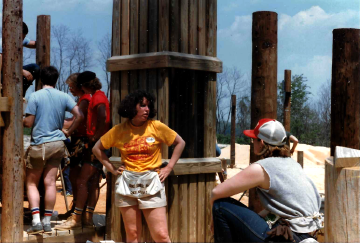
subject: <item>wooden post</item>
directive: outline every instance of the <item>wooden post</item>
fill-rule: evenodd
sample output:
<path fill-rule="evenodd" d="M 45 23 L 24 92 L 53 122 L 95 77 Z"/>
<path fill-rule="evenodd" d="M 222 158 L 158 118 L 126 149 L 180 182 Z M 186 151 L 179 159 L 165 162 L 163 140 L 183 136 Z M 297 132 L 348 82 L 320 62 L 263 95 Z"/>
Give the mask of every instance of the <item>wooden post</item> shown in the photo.
<path fill-rule="evenodd" d="M 291 70 L 285 70 L 284 75 L 285 76 L 284 83 L 284 117 L 283 124 L 286 131 L 290 132 L 290 128 L 291 110 Z M 290 145 L 290 141 L 289 144 L 287 145 Z"/>
<path fill-rule="evenodd" d="M 51 28 L 51 19 L 50 15 L 40 15 L 37 17 L 36 48 L 36 63 L 40 66 L 40 70 L 41 69 L 47 66 L 50 66 L 50 54 L 51 50 L 50 46 Z M 36 90 L 38 90 L 42 88 L 42 84 L 40 79 L 39 77 L 36 81 L 35 91 Z"/>
<path fill-rule="evenodd" d="M 23 90 L 22 69 L 23 62 L 22 49 L 22 36 L 23 8 L 22 0 L 3 0 L 3 34 L 2 38 L 3 62 L 3 71 L 2 75 L 3 81 L 3 96 L 9 98 L 10 112 L 3 113 L 4 122 L 5 120 L 3 151 L 3 177 L 2 200 L 1 231 L 1 238 L 2 242 L 23 242 L 23 201 L 24 191 L 23 130 L 23 100 L 22 94 Z"/>
<path fill-rule="evenodd" d="M 236 115 L 236 95 L 232 95 L 231 98 L 231 149 L 231 163 L 230 167 L 233 168 L 234 168 L 235 164 L 235 143 L 236 125 L 236 119 L 235 121 Z"/>
<path fill-rule="evenodd" d="M 358 150 L 337 146 L 334 153 L 336 156 L 326 159 L 325 168 L 325 242 L 358 242 L 360 238 L 360 204 L 358 197 L 360 190 L 360 170 L 359 168 L 360 150 Z"/>
<path fill-rule="evenodd" d="M 265 118 L 271 118 L 276 119 L 277 103 L 277 13 L 273 12 L 262 11 L 253 13 L 252 36 L 252 86 L 251 109 L 251 128 L 254 128 L 260 119 Z M 260 202 L 255 189 L 251 189 L 249 193 L 249 207 L 256 212 L 260 212 L 261 208 Z M 253 152 L 253 144 L 250 147 L 250 163 L 257 161 L 258 157 Z"/>
<path fill-rule="evenodd" d="M 297 160 L 299 164 L 300 164 L 302 168 L 304 167 L 303 160 L 303 151 L 297 151 Z"/>
<path fill-rule="evenodd" d="M 334 155 L 335 146 L 342 146 L 350 148 L 359 149 L 360 143 L 360 58 L 360 29 L 333 29 L 333 50 L 332 65 L 331 110 L 331 155 Z"/>

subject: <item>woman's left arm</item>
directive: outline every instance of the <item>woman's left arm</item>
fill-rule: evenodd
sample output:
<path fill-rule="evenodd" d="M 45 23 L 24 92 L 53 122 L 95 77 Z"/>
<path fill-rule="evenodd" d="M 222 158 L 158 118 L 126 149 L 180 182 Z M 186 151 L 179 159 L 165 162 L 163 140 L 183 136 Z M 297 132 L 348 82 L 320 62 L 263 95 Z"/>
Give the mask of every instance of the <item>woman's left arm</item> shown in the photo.
<path fill-rule="evenodd" d="M 265 189 L 269 189 L 270 185 L 270 179 L 268 175 L 262 167 L 258 164 L 252 164 L 237 174 L 233 177 L 229 179 L 215 187 L 212 191 L 211 198 L 211 205 L 216 200 L 221 198 L 225 198 L 247 190 L 256 187 L 260 187 Z"/>
<path fill-rule="evenodd" d="M 177 134 L 175 139 L 172 145 L 175 146 L 171 157 L 169 162 L 167 166 L 163 168 L 160 169 L 159 177 L 162 183 L 165 180 L 171 172 L 173 168 L 179 159 L 184 149 L 185 145 L 185 141 Z"/>

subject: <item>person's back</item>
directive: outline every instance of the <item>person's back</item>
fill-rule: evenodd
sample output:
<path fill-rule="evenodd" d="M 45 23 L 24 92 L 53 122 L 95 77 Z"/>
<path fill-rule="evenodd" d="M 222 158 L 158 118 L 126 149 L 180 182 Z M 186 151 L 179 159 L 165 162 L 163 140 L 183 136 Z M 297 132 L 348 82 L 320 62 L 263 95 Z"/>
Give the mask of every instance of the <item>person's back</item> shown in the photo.
<path fill-rule="evenodd" d="M 54 141 L 65 140 L 66 138 L 64 134 L 61 130 L 65 116 L 65 111 L 71 112 L 76 104 L 69 95 L 62 92 L 53 88 L 45 88 L 43 89 L 31 94 L 26 111 L 26 113 L 30 114 L 35 115 L 35 119 L 33 128 L 32 133 L 32 138 L 31 145 L 36 145 L 48 142 Z"/>

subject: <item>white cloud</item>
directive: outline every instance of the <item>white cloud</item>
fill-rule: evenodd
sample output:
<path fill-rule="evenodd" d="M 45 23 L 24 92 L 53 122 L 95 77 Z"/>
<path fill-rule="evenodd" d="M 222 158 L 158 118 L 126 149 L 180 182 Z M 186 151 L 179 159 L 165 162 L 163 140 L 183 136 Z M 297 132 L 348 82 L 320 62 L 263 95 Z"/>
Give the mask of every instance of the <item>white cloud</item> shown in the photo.
<path fill-rule="evenodd" d="M 221 8 L 221 11 L 227 12 L 232 11 L 240 6 L 238 5 L 240 4 L 233 2 L 229 3 L 231 4 L 226 5 Z"/>
<path fill-rule="evenodd" d="M 66 11 L 73 10 L 77 8 L 81 11 L 84 9 L 85 10 L 91 12 L 100 12 L 105 10 L 107 11 L 112 3 L 112 1 L 110 0 L 31 0 L 31 5 L 36 4 L 36 2 L 40 2 L 38 3 L 40 7 L 40 8 L 44 10 L 45 11 Z M 30 4 L 30 0 L 25 1 Z"/>
<path fill-rule="evenodd" d="M 251 40 L 251 32 L 252 18 L 251 14 L 246 16 L 237 16 L 236 15 L 235 20 L 229 28 L 219 30 L 218 33 L 219 38 L 227 40 L 230 39 L 234 42 L 237 43 L 242 43 L 250 38 Z"/>

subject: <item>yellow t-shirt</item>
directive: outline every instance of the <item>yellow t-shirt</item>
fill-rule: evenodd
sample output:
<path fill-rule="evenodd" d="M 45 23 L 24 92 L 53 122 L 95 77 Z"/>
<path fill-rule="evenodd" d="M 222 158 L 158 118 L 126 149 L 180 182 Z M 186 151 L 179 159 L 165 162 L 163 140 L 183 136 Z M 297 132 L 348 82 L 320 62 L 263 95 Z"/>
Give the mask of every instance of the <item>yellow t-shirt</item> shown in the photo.
<path fill-rule="evenodd" d="M 149 120 L 140 127 L 133 126 L 129 120 L 124 123 L 115 126 L 104 135 L 101 138 L 101 142 L 104 148 L 107 149 L 114 146 L 120 150 L 122 162 L 125 164 L 126 170 L 141 172 L 154 169 L 160 167 L 162 162 L 160 151 L 162 142 L 169 146 L 172 145 L 175 140 L 177 133 L 161 122 L 156 120 Z"/>

